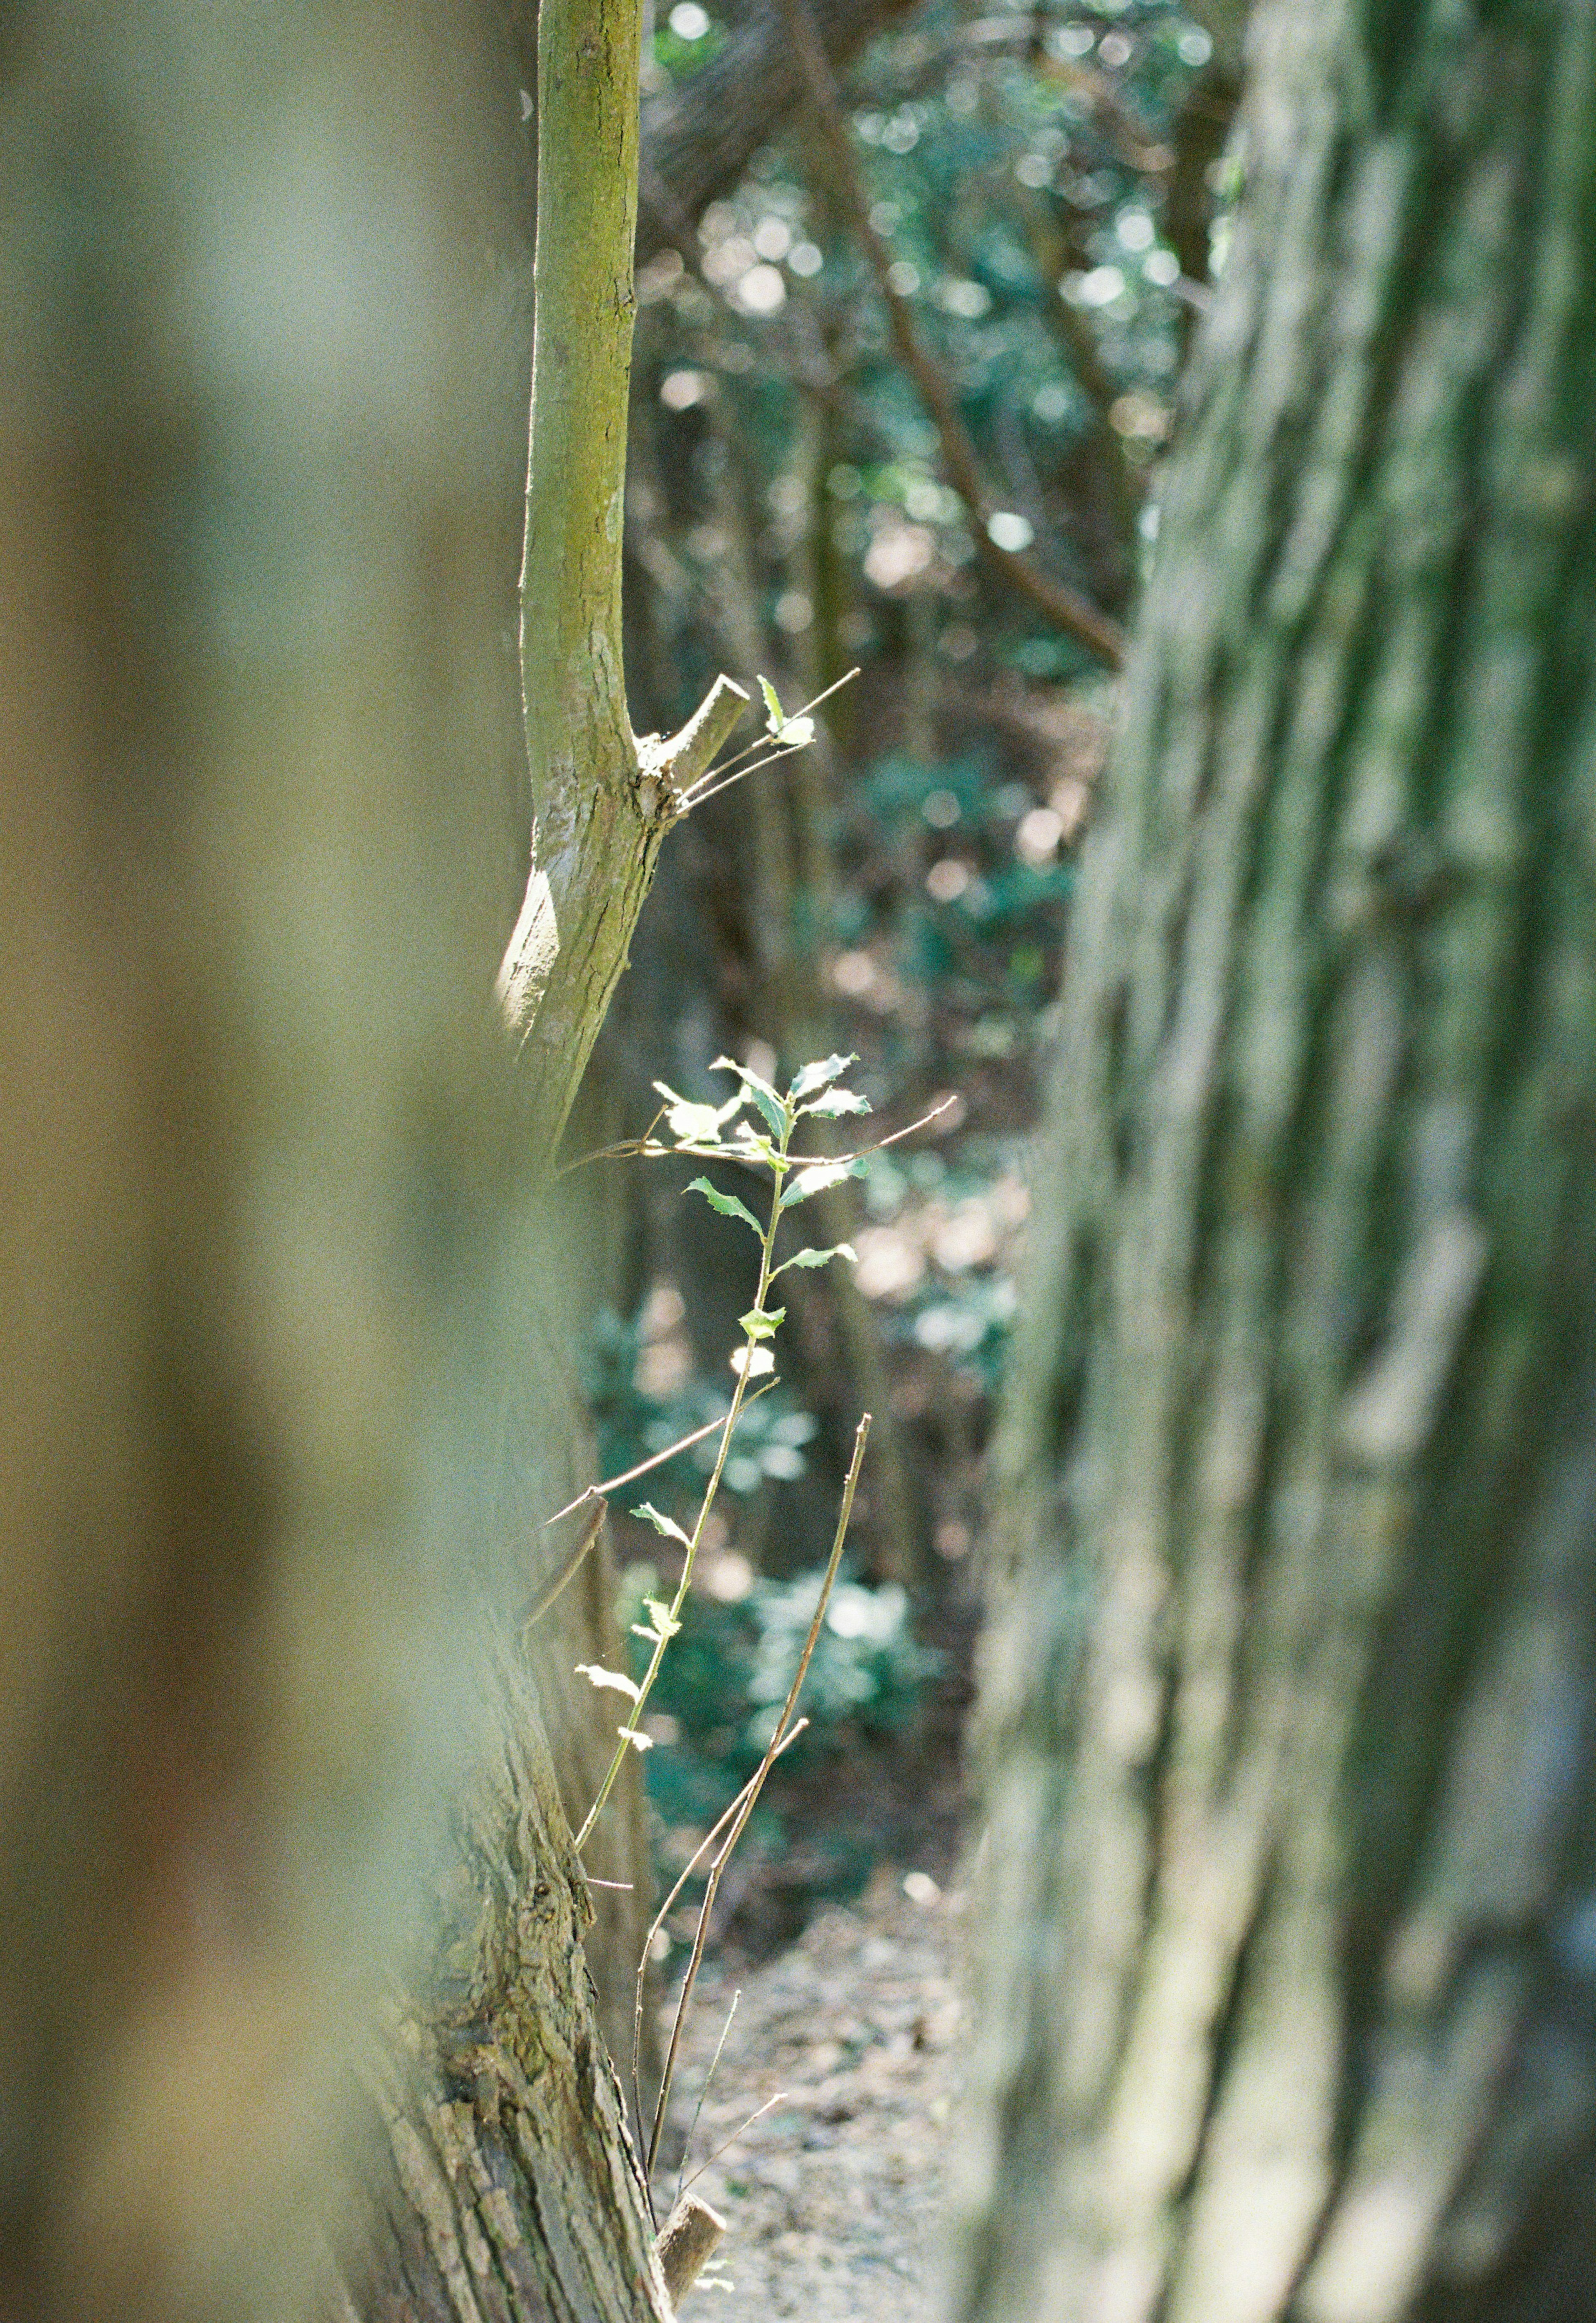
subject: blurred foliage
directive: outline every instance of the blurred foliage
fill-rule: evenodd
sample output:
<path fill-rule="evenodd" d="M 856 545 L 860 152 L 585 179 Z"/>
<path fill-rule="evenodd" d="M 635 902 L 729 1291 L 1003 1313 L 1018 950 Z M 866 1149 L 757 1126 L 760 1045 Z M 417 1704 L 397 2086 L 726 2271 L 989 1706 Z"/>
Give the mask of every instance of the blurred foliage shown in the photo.
<path fill-rule="evenodd" d="M 1177 9 L 1140 0 L 1085 9 L 973 12 L 936 0 L 855 66 L 846 93 L 874 224 L 891 246 L 894 287 L 907 299 L 980 454 L 997 503 L 993 538 L 1023 549 L 1100 601 L 1123 609 L 1153 518 L 1144 500 L 1149 471 L 1170 427 L 1172 395 L 1193 301 L 1200 300 L 1164 230 L 1179 117 L 1212 53 L 1208 35 Z M 797 135 L 762 153 L 733 195 L 706 211 L 687 264 L 669 251 L 641 271 L 636 372 L 638 414 L 688 582 L 705 586 L 724 543 L 707 472 L 730 437 L 745 469 L 761 620 L 803 653 L 871 662 L 902 653 L 904 608 L 920 600 L 931 619 L 913 648 L 967 677 L 1006 668 L 1049 682 L 1089 673 L 1085 651 L 977 573 L 968 513 L 941 474 L 936 432 L 891 354 L 880 296 Z M 656 70 L 679 78 L 723 37 L 716 10 L 685 0 L 656 37 Z M 829 579 L 792 569 L 805 534 L 836 568 Z M 702 676 L 681 668 L 679 709 Z"/>
<path fill-rule="evenodd" d="M 649 1793 L 666 1830 L 707 1828 L 757 1767 L 792 1678 L 816 1607 L 821 1575 L 812 1571 L 785 1583 L 741 1575 L 738 1593 L 729 1600 L 695 1588 L 683 1606 L 682 1629 L 663 1662 L 651 1700 L 650 1728 L 657 1743 L 645 1759 Z M 913 1721 L 926 1680 L 940 1667 L 940 1656 L 915 1642 L 910 1629 L 908 1593 L 894 1584 L 874 1589 L 848 1578 L 836 1585 L 799 1703 L 811 1725 L 779 1763 L 779 1777 L 767 1792 L 766 1830 L 779 1821 L 781 1795 L 789 1777 L 847 1749 L 861 1737 L 899 1734 Z M 627 1567 L 619 1611 L 624 1630 L 642 1621 L 644 1601 L 662 1586 L 656 1567 L 641 1562 Z M 648 1653 L 642 1639 L 633 1634 L 635 1676 L 640 1676 Z"/>
<path fill-rule="evenodd" d="M 731 1398 L 716 1382 L 694 1374 L 667 1395 L 651 1395 L 637 1383 L 644 1343 L 642 1315 L 624 1319 L 605 1309 L 596 1320 L 586 1373 L 586 1391 L 599 1430 L 600 1466 L 604 1476 L 621 1474 L 727 1414 Z M 768 1481 L 793 1482 L 805 1474 L 804 1448 L 817 1432 L 817 1421 L 778 1386 L 744 1406 L 720 1482 L 734 1495 L 751 1495 Z M 712 1432 L 650 1474 L 646 1490 L 669 1513 L 690 1516 L 713 1468 L 718 1439 Z"/>

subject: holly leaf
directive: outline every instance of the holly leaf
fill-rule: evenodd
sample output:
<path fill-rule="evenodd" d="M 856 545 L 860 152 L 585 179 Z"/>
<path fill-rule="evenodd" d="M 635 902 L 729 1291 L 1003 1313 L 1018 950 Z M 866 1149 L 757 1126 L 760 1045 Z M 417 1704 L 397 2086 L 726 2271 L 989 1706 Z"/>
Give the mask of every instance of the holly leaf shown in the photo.
<path fill-rule="evenodd" d="M 800 1108 L 803 1114 L 820 1118 L 834 1118 L 843 1115 L 867 1115 L 872 1109 L 868 1099 L 861 1094 L 845 1088 L 834 1088 L 828 1090 L 815 1101 Z"/>
<path fill-rule="evenodd" d="M 800 1171 L 781 1198 L 780 1210 L 784 1212 L 815 1194 L 858 1172 L 861 1164 L 858 1156 L 811 1165 Z"/>
<path fill-rule="evenodd" d="M 851 1064 L 858 1061 L 857 1052 L 845 1055 L 838 1054 L 805 1064 L 794 1078 L 788 1093 L 789 1103 L 795 1104 L 838 1080 Z"/>
<path fill-rule="evenodd" d="M 842 1256 L 857 1263 L 857 1252 L 851 1244 L 843 1243 L 825 1248 L 806 1248 L 797 1253 L 775 1270 L 772 1279 L 791 1268 L 812 1269 L 826 1266 L 834 1257 Z"/>
<path fill-rule="evenodd" d="M 639 1688 L 632 1680 L 620 1673 L 610 1670 L 599 1665 L 577 1665 L 576 1674 L 584 1676 L 595 1688 L 619 1691 L 635 1703 L 640 1699 Z"/>
<path fill-rule="evenodd" d="M 701 1176 L 690 1181 L 687 1189 L 699 1191 L 718 1213 L 741 1219 L 758 1237 L 763 1238 L 763 1229 L 755 1217 L 739 1199 L 715 1188 L 706 1178 Z"/>
<path fill-rule="evenodd" d="M 782 1100 L 773 1087 L 751 1068 L 723 1056 L 715 1060 L 711 1070 L 724 1070 L 737 1073 L 746 1090 L 766 1120 L 774 1137 L 779 1140 L 786 1131 L 789 1116 Z"/>
<path fill-rule="evenodd" d="M 674 1538 L 684 1546 L 691 1547 L 689 1537 L 680 1525 L 652 1504 L 647 1501 L 629 1511 L 636 1518 L 647 1520 L 662 1534 Z"/>

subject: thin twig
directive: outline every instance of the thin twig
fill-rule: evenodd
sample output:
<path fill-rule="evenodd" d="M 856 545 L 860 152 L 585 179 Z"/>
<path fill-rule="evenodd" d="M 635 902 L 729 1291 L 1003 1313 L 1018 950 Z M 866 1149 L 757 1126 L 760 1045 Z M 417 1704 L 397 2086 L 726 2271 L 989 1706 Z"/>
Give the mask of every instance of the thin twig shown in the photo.
<path fill-rule="evenodd" d="M 762 1153 L 756 1150 L 746 1152 L 719 1143 L 713 1145 L 686 1142 L 667 1146 L 647 1136 L 623 1143 L 586 1156 L 583 1160 L 686 1158 L 718 1160 L 757 1171 L 766 1166 Z M 910 1136 L 939 1118 L 959 1101 L 952 1094 L 929 1111 L 903 1127 L 847 1154 L 824 1153 L 791 1155 L 791 1166 L 795 1170 L 839 1160 L 862 1160 Z"/>
<path fill-rule="evenodd" d="M 773 736 L 779 743 L 781 729 L 767 728 L 766 733 L 731 757 L 711 767 L 682 794 L 683 812 L 729 785 L 729 779 L 742 779 L 742 776 L 775 762 L 776 758 L 811 746 L 805 742 L 788 744 L 757 761 L 755 767 L 744 767 L 741 762 L 766 746 Z M 862 672 L 857 665 L 818 694 L 783 717 L 783 728 L 811 713 Z M 740 767 L 740 772 L 734 776 L 731 770 Z"/>
<path fill-rule="evenodd" d="M 686 2014 L 702 1960 L 721 1874 L 742 1833 L 780 1747 L 787 1722 L 792 1717 L 821 1628 L 842 1553 L 872 1417 L 867 1411 L 860 1419 L 842 1495 L 835 1537 L 810 1629 L 784 1706 L 773 1728 L 771 1741 L 709 1876 L 691 1957 L 679 1997 L 665 2064 L 644 2173 L 650 2178 L 655 2166 Z"/>
<path fill-rule="evenodd" d="M 713 2163 L 744 2135 L 754 2124 L 775 2106 L 784 2101 L 788 2093 L 784 2090 L 777 2092 L 768 2098 L 729 2137 L 708 2155 L 678 2192 L 690 2190 Z"/>
<path fill-rule="evenodd" d="M 644 2131 L 640 2091 L 640 2052 L 646 1974 L 653 1944 L 697 1863 L 737 1813 L 759 1777 L 758 1772 L 736 1795 L 693 1853 L 658 1910 L 643 1945 L 635 1988 L 632 2089 L 639 2138 Z M 778 1758 L 795 1742 L 810 1723 L 807 1718 L 797 1720 L 775 1755 Z"/>
<path fill-rule="evenodd" d="M 704 1426 L 615 1478 L 591 1485 L 555 1515 L 542 1521 L 546 1529 L 596 1496 L 603 1497 L 637 1480 L 701 1441 L 724 1424 L 725 1413 L 720 1413 Z M 776 1383 L 774 1379 L 745 1400 L 745 1410 Z"/>
<path fill-rule="evenodd" d="M 673 2208 L 682 2200 L 686 2157 L 720 2059 L 740 1998 L 740 1988 L 734 1991 L 732 2002 L 709 2069 L 702 2085 L 697 2105 L 683 2144 L 683 2161 L 672 2205 Z"/>
<path fill-rule="evenodd" d="M 995 545 L 987 528 L 994 510 L 982 478 L 977 454 L 945 379 L 921 338 L 911 307 L 891 280 L 892 260 L 887 243 L 873 224 L 835 82 L 808 0 L 780 0 L 797 60 L 812 103 L 813 120 L 831 161 L 831 185 L 847 214 L 887 310 L 889 327 L 898 359 L 915 383 L 939 435 L 949 480 L 970 513 L 977 551 L 988 565 L 1112 668 L 1123 666 L 1125 641 L 1122 629 L 1076 591 L 1045 573 L 1031 558 Z"/>

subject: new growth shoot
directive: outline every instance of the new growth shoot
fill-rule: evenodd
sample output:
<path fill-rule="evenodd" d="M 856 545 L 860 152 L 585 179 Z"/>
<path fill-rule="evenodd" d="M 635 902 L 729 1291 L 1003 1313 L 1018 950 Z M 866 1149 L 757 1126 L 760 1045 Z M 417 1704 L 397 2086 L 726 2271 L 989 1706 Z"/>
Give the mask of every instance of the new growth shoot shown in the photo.
<path fill-rule="evenodd" d="M 868 1100 L 843 1084 L 852 1056 L 836 1055 L 803 1066 L 783 1095 L 751 1068 L 721 1057 L 713 1069 L 737 1076 L 734 1094 L 720 1106 L 686 1100 L 661 1082 L 656 1084 L 665 1102 L 660 1114 L 673 1143 L 655 1143 L 652 1130 L 636 1151 L 668 1152 L 737 1164 L 769 1180 L 764 1224 L 741 1199 L 699 1176 L 689 1184 L 719 1212 L 741 1222 L 759 1243 L 758 1277 L 753 1303 L 739 1318 L 744 1338 L 730 1358 L 735 1382 L 710 1476 L 690 1532 L 647 1501 L 633 1511 L 684 1549 L 681 1575 L 672 1601 L 647 1598 L 647 1624 L 635 1629 L 651 1648 L 642 1682 L 593 1665 L 581 1666 L 591 1683 L 628 1696 L 630 1706 L 605 1777 L 575 1839 L 579 1853 L 606 1804 L 628 1751 L 653 1747 L 641 1722 L 666 1648 L 678 1630 L 696 1558 L 752 1382 L 775 1377 L 774 1342 L 786 1314 L 771 1298 L 779 1279 L 793 1268 L 821 1268 L 837 1257 L 855 1258 L 849 1244 L 803 1248 L 778 1264 L 775 1258 L 776 1232 L 786 1215 L 819 1191 L 855 1173 L 863 1166 L 863 1152 L 836 1158 L 793 1153 L 793 1136 L 804 1118 L 830 1119 L 868 1112 Z"/>

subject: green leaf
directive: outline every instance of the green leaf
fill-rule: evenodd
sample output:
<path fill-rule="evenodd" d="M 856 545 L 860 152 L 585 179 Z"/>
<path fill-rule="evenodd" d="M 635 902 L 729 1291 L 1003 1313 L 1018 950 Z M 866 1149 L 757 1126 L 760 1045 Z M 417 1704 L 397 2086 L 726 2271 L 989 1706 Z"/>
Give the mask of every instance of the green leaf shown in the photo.
<path fill-rule="evenodd" d="M 780 1209 L 784 1212 L 818 1192 L 858 1173 L 861 1166 L 859 1157 L 848 1158 L 815 1164 L 801 1170 L 781 1198 Z"/>
<path fill-rule="evenodd" d="M 835 1257 L 842 1256 L 857 1263 L 857 1253 L 851 1244 L 844 1243 L 823 1249 L 807 1248 L 799 1252 L 773 1272 L 772 1280 L 790 1268 L 813 1269 L 825 1266 Z"/>
<path fill-rule="evenodd" d="M 711 1070 L 727 1070 L 738 1074 L 747 1092 L 765 1118 L 774 1137 L 779 1141 L 788 1127 L 790 1116 L 775 1089 L 749 1067 L 724 1056 L 715 1060 Z"/>
<path fill-rule="evenodd" d="M 738 1318 L 739 1323 L 751 1338 L 761 1339 L 773 1336 L 784 1318 L 785 1308 L 766 1309 L 752 1308 Z"/>
<path fill-rule="evenodd" d="M 856 1051 L 845 1055 L 838 1054 L 806 1064 L 794 1078 L 788 1093 L 789 1103 L 794 1105 L 838 1080 L 851 1064 L 859 1061 Z"/>
<path fill-rule="evenodd" d="M 755 1378 L 775 1371 L 775 1357 L 767 1347 L 746 1344 L 734 1351 L 729 1359 L 729 1364 L 735 1373 Z"/>
<path fill-rule="evenodd" d="M 679 1524 L 661 1511 L 650 1502 L 646 1501 L 629 1511 L 636 1518 L 647 1520 L 662 1534 L 674 1538 L 685 1546 L 691 1546 L 689 1537 Z"/>
<path fill-rule="evenodd" d="M 722 1215 L 738 1217 L 762 1240 L 764 1230 L 756 1217 L 738 1198 L 722 1192 L 703 1177 L 700 1176 L 690 1181 L 687 1189 L 700 1191 L 715 1210 Z"/>
<path fill-rule="evenodd" d="M 856 1115 L 869 1113 L 872 1109 L 867 1098 L 861 1094 L 843 1088 L 830 1088 L 812 1103 L 801 1107 L 803 1114 L 822 1118 L 834 1118 L 844 1114 Z"/>
<path fill-rule="evenodd" d="M 584 1676 L 595 1688 L 615 1690 L 624 1694 L 635 1703 L 640 1699 L 639 1687 L 628 1676 L 597 1665 L 577 1665 L 576 1674 Z"/>
<path fill-rule="evenodd" d="M 757 681 L 768 712 L 768 730 L 775 734 L 785 721 L 785 716 L 774 686 L 768 679 L 761 675 Z"/>
<path fill-rule="evenodd" d="M 679 1632 L 682 1624 L 671 1617 L 669 1607 L 661 1601 L 647 1596 L 644 1601 L 651 1619 L 653 1636 L 667 1639 Z"/>

